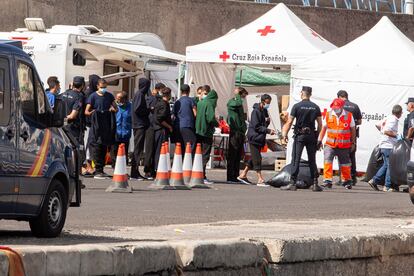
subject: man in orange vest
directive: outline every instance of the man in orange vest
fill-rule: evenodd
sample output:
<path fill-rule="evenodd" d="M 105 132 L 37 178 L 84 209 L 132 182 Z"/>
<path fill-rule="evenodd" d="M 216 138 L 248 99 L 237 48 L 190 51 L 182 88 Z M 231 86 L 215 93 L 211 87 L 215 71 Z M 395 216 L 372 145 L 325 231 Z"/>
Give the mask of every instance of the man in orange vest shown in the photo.
<path fill-rule="evenodd" d="M 343 182 L 343 186 L 347 189 L 352 189 L 351 165 L 350 154 L 351 150 L 354 150 L 356 133 L 355 122 L 350 112 L 344 110 L 344 106 L 345 102 L 341 99 L 337 97 L 330 106 L 332 110 L 326 113 L 323 123 L 323 126 L 318 139 L 318 148 L 322 148 L 322 141 L 326 132 L 327 136 L 324 149 L 324 187 L 328 188 L 332 188 L 333 168 L 333 160 L 336 155 L 338 157 L 339 165 Z"/>

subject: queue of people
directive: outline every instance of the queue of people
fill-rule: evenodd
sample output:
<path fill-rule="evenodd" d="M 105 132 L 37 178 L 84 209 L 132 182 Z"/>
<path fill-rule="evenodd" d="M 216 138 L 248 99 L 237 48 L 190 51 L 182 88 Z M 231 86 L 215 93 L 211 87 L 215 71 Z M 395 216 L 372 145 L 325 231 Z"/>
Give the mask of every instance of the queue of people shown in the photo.
<path fill-rule="evenodd" d="M 134 150 L 131 163 L 131 178 L 138 180 L 151 180 L 155 178 L 162 143 L 169 141 L 173 143 L 179 142 L 184 145 L 190 143 L 194 155 L 196 143 L 200 143 L 202 147 L 204 178 L 205 185 L 213 183 L 206 177 L 206 166 L 209 160 L 213 144 L 213 136 L 218 123 L 215 113 L 218 97 L 217 93 L 207 85 L 198 88 L 194 97 L 190 97 L 190 86 L 185 84 L 180 87 L 182 96 L 170 107 L 171 89 L 160 82 L 150 91 L 150 81 L 145 78 L 140 78 L 138 90 L 130 102 L 127 92 L 117 92 L 115 97 L 107 91 L 107 82 L 95 75 L 91 75 L 86 89 L 84 77 L 74 77 L 71 89 L 61 93 L 58 79 L 54 76 L 48 79 L 47 97 L 52 108 L 56 97 L 60 97 L 65 102 L 68 125 L 66 127 L 83 150 L 84 154 L 85 175 L 92 175 L 99 180 L 110 177 L 104 171 L 107 153 L 110 153 L 112 165 L 115 161 L 118 147 L 123 142 L 128 149 L 130 138 L 134 135 Z M 288 118 L 282 129 L 282 139 L 287 142 L 288 134 L 293 125 L 293 145 L 291 178 L 289 184 L 280 189 L 290 191 L 296 190 L 297 180 L 302 152 L 306 148 L 311 178 L 314 180 L 312 190 L 317 192 L 333 186 L 333 160 L 337 156 L 340 170 L 340 180 L 339 184 L 350 190 L 356 182 L 356 166 L 355 153 L 357 149 L 358 127 L 361 123 L 362 116 L 358 105 L 349 101 L 347 91 L 340 90 L 330 106 L 331 110 L 322 113 L 319 107 L 311 101 L 312 87 L 303 86 L 301 93 L 302 101 L 293 105 Z M 270 120 L 268 109 L 272 100 L 271 96 L 266 94 L 262 95 L 259 102 L 254 104 L 248 126 L 246 122 L 247 117 L 243 107 L 248 91 L 242 87 L 236 87 L 232 98 L 227 102 L 228 114 L 227 122 L 230 128 L 227 158 L 227 182 L 234 183 L 254 184 L 246 177 L 250 169 L 257 173 L 257 186 L 268 187 L 261 173 L 261 149 L 266 145 L 266 134 L 275 134 L 275 131 L 269 128 Z M 381 134 L 380 148 L 384 161 L 383 166 L 369 183 L 373 189 L 378 190 L 379 180 L 385 176 L 385 184 L 384 191 L 392 191 L 388 166 L 388 159 L 391 149 L 397 140 L 398 121 L 402 114 L 402 107 L 396 104 L 392 111 L 392 115 L 383 120 L 377 127 Z M 414 135 L 414 98 L 410 98 L 407 103 L 407 108 L 410 113 L 407 117 L 404 132 L 407 137 Z M 320 187 L 318 180 L 319 176 L 316 164 L 316 151 L 323 149 L 324 156 L 323 183 Z M 246 142 L 250 145 L 251 158 L 243 169 L 240 168 L 243 153 Z M 90 159 L 95 165 L 94 173 L 90 172 Z M 139 171 L 143 160 L 143 174 Z"/>

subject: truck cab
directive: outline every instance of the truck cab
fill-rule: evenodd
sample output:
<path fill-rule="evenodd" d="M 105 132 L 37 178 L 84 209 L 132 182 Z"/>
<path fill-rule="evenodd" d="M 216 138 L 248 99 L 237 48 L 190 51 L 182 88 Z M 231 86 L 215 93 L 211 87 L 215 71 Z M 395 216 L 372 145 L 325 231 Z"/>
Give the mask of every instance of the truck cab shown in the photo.
<path fill-rule="evenodd" d="M 53 111 L 50 107 L 41 81 L 31 58 L 21 48 L 21 42 L 1 41 L 0 46 L 0 219 L 8 219 L 28 221 L 33 234 L 39 237 L 55 237 L 59 235 L 64 225 L 68 206 L 80 206 L 80 190 L 81 180 L 79 176 L 79 148 L 71 139 L 70 134 L 64 131 L 64 109 L 61 101 L 57 100 Z"/>

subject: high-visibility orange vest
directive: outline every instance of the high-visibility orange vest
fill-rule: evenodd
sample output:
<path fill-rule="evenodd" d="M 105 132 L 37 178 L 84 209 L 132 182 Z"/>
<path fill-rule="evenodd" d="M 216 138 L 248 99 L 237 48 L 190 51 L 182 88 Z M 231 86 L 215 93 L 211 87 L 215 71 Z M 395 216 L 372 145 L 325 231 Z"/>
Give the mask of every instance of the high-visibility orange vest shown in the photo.
<path fill-rule="evenodd" d="M 353 119 L 351 112 L 344 111 L 344 115 L 341 115 L 339 119 L 339 125 L 337 122 L 337 117 L 332 115 L 332 111 L 327 114 L 326 118 L 327 132 L 327 138 L 325 144 L 333 148 L 351 148 L 352 144 L 351 137 L 352 139 L 351 131 L 351 127 L 350 125 Z"/>

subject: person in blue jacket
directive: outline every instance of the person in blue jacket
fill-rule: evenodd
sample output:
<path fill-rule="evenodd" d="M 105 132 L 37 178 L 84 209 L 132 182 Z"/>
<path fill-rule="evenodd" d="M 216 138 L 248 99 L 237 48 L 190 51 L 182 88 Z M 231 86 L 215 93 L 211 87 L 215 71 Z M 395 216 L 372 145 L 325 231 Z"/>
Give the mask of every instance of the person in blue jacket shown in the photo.
<path fill-rule="evenodd" d="M 128 153 L 129 143 L 130 139 L 132 135 L 132 113 L 131 115 L 132 106 L 128 99 L 128 94 L 123 91 L 116 93 L 116 103 L 118 107 L 118 110 L 116 114 L 116 129 L 115 144 L 112 146 L 111 151 L 112 166 L 114 169 L 119 146 L 119 145 L 123 143 L 125 144 L 126 153 Z M 128 163 L 128 157 L 127 160 Z"/>

